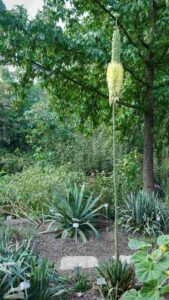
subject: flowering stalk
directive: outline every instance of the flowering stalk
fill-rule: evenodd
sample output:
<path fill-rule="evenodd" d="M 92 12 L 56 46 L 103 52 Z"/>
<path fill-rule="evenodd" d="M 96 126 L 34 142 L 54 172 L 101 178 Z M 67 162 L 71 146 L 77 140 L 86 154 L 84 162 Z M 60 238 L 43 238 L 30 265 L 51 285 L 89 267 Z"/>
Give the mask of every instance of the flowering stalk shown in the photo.
<path fill-rule="evenodd" d="M 120 54 L 121 50 L 120 43 L 120 34 L 119 30 L 116 25 L 116 28 L 113 34 L 112 45 L 112 57 L 107 69 L 107 81 L 109 92 L 109 102 L 111 107 L 112 105 L 112 113 L 113 135 L 113 184 L 114 192 L 115 214 L 115 222 L 114 226 L 115 234 L 115 258 L 117 262 L 119 258 L 118 234 L 118 201 L 117 197 L 116 180 L 116 145 L 115 140 L 116 142 L 115 121 L 115 110 L 116 102 L 118 101 L 121 94 L 122 89 L 123 85 L 124 73 L 123 67 L 120 61 Z"/>

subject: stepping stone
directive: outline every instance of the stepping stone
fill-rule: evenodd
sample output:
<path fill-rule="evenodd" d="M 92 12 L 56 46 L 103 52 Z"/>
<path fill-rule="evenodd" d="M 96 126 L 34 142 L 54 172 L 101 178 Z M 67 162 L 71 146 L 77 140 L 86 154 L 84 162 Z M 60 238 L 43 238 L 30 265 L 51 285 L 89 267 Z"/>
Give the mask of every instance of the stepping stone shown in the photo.
<path fill-rule="evenodd" d="M 78 267 L 85 268 L 93 268 L 98 266 L 98 262 L 96 257 L 92 256 L 64 256 L 66 257 L 62 257 L 60 266 L 60 270 L 73 270 Z"/>

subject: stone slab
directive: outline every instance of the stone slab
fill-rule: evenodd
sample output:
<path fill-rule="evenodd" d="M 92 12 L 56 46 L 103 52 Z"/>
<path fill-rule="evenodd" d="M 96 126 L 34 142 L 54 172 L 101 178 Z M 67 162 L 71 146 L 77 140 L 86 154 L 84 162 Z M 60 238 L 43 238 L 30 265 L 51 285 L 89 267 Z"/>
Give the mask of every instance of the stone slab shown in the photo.
<path fill-rule="evenodd" d="M 79 267 L 84 268 L 93 268 L 98 266 L 98 261 L 96 257 L 92 256 L 64 256 L 66 257 L 62 257 L 60 265 L 60 270 L 75 270 L 73 269 Z"/>
<path fill-rule="evenodd" d="M 98 261 L 96 257 L 92 256 L 65 256 L 61 258 L 60 269 L 61 270 L 73 270 L 78 267 L 85 268 L 93 268 L 98 266 Z M 130 264 L 131 256 L 120 255 L 120 259 L 123 263 L 125 261 Z M 113 257 L 114 259 L 114 256 Z"/>

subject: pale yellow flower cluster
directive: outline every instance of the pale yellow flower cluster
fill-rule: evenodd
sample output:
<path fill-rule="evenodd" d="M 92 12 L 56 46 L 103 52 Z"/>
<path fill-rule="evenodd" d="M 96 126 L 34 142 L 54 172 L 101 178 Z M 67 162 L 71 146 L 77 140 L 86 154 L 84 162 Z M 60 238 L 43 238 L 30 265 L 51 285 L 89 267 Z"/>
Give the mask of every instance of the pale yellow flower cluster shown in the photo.
<path fill-rule="evenodd" d="M 123 67 L 121 63 L 111 61 L 108 66 L 107 71 L 107 80 L 109 92 L 109 101 L 111 106 L 112 102 L 116 102 L 118 100 L 122 90 L 123 84 L 124 72 Z"/>
<path fill-rule="evenodd" d="M 114 32 L 113 36 L 112 45 L 112 57 L 111 61 L 108 65 L 107 72 L 107 81 L 109 92 L 109 102 L 111 106 L 114 102 L 118 101 L 122 91 L 124 78 L 124 70 L 122 65 L 120 61 L 120 33 L 118 27 Z"/>

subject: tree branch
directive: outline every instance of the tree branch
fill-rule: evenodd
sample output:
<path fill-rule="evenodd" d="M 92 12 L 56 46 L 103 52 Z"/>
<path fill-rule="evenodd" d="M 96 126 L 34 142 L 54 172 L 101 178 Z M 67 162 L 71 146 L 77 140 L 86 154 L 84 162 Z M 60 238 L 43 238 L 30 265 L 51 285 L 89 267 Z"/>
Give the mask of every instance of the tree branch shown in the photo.
<path fill-rule="evenodd" d="M 136 42 L 132 39 L 128 32 L 125 28 L 121 22 L 120 23 L 118 19 L 117 21 L 119 26 L 124 33 L 130 43 L 131 44 L 138 50 L 138 46 Z M 99 0 L 91 0 L 94 2 L 99 5 L 100 8 L 112 18 L 114 19 L 112 20 L 116 20 L 115 16 L 102 4 L 101 4 Z M 140 58 L 144 60 L 144 58 L 140 52 L 138 51 L 138 54 Z"/>
<path fill-rule="evenodd" d="M 137 81 L 141 83 L 142 85 L 147 86 L 148 86 L 148 83 L 147 82 L 143 80 L 134 73 L 128 66 L 124 65 L 124 69 L 129 73 L 130 73 L 133 78 Z"/>
<path fill-rule="evenodd" d="M 157 61 L 155 65 L 156 68 L 160 63 L 163 58 L 164 58 L 167 53 L 169 49 L 169 45 L 167 45 L 162 53 L 160 57 Z"/>
<path fill-rule="evenodd" d="M 49 72 L 48 75 L 49 76 L 50 76 L 57 73 L 57 74 L 61 75 L 64 79 L 66 79 L 76 85 L 81 87 L 85 90 L 96 94 L 101 97 L 109 99 L 108 98 L 108 94 L 106 94 L 100 91 L 98 91 L 98 88 L 94 86 L 89 85 L 83 82 L 69 76 L 69 75 L 62 71 L 58 68 L 52 71 L 43 66 L 36 62 L 32 62 L 35 66 L 45 71 Z M 122 100 L 121 100 L 117 103 L 121 106 L 122 106 L 134 109 L 141 110 L 142 110 L 142 107 L 138 105 L 128 103 Z"/>

